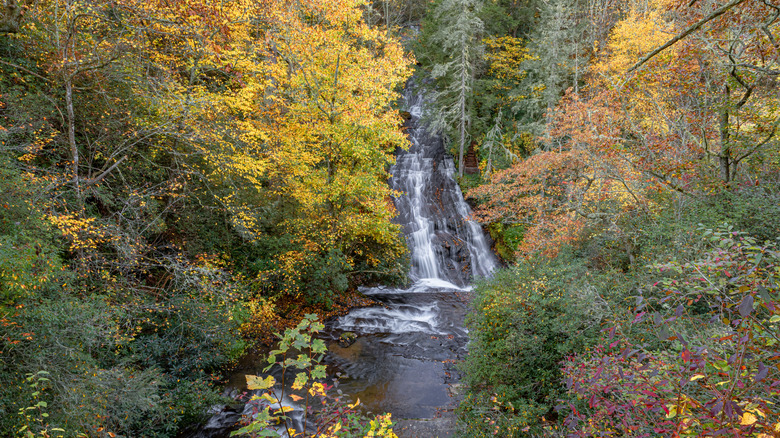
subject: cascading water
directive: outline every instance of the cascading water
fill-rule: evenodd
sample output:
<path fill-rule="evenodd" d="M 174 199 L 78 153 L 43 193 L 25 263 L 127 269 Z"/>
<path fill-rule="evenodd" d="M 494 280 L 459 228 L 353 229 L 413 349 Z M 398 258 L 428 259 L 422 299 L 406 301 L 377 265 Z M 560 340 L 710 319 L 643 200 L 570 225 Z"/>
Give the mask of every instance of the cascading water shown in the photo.
<path fill-rule="evenodd" d="M 398 155 L 396 164 L 391 168 L 391 187 L 404 194 L 394 201 L 399 214 L 398 221 L 404 228 L 412 258 L 411 278 L 415 281 L 426 279 L 445 280 L 461 287 L 466 285 L 473 276 L 486 276 L 495 268 L 496 260 L 478 223 L 467 219 L 472 214 L 454 178 L 455 167 L 452 159 L 445 154 L 445 149 L 440 137 L 429 132 L 421 122 L 425 102 L 423 95 L 414 92 L 413 87 L 408 87 L 405 98 L 411 117 L 406 127 L 411 141 L 409 150 Z"/>
<path fill-rule="evenodd" d="M 468 338 L 463 322 L 469 282 L 475 277 L 489 275 L 496 266 L 497 261 L 480 226 L 469 218 L 471 213 L 454 178 L 455 167 L 452 158 L 447 155 L 441 138 L 430 132 L 421 121 L 424 109 L 424 97 L 409 86 L 404 97 L 411 117 L 405 126 L 411 142 L 410 149 L 398 153 L 396 164 L 391 169 L 391 187 L 402 194 L 395 199 L 398 218 L 408 242 L 412 264 L 410 274 L 413 285 L 405 290 L 383 287 L 364 289 L 364 293 L 381 302 L 382 306 L 354 310 L 333 323 L 334 335 L 347 330 L 359 334 L 357 342 L 348 348 L 332 344 L 327 360 L 344 374 L 340 387 L 344 392 L 359 397 L 374 413 L 391 412 L 395 418 L 423 419 L 436 417 L 451 404 L 450 384 L 458 380 L 452 364 L 463 356 Z M 437 430 L 438 436 L 447 436 L 446 431 Z"/>
<path fill-rule="evenodd" d="M 454 178 L 455 167 L 452 158 L 447 155 L 441 138 L 427 130 L 423 123 L 424 97 L 409 86 L 404 97 L 411 117 L 406 126 L 411 144 L 408 150 L 397 153 L 397 162 L 391 169 L 391 187 L 402 194 L 395 199 L 399 222 L 407 239 L 412 261 L 410 276 L 413 284 L 405 290 L 379 286 L 362 290 L 382 305 L 357 309 L 327 325 L 332 339 L 325 361 L 339 378 L 339 390 L 356 398 L 374 414 L 390 412 L 395 420 L 401 420 L 395 431 L 402 438 L 414 436 L 443 438 L 450 434 L 453 424 L 451 416 L 452 392 L 450 386 L 459 379 L 453 364 L 464 354 L 468 336 L 463 324 L 470 281 L 476 276 L 488 276 L 498 263 L 479 224 L 469 220 L 470 211 Z M 248 404 L 239 411 L 225 407 L 218 409 L 210 421 L 191 436 L 195 438 L 225 438 L 238 417 L 256 408 Z M 345 348 L 334 341 L 345 331 L 359 335 L 355 343 Z M 429 419 L 419 423 L 410 419 Z"/>

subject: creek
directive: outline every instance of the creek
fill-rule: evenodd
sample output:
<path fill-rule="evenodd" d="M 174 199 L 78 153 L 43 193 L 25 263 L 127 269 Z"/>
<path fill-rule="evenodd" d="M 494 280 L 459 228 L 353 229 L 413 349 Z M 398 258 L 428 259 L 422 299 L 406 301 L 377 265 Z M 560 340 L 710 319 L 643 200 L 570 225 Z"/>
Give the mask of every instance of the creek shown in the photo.
<path fill-rule="evenodd" d="M 408 150 L 398 150 L 396 164 L 390 168 L 392 188 L 402 194 L 394 200 L 398 215 L 396 220 L 402 227 L 407 240 L 411 257 L 410 286 L 402 289 L 381 286 L 361 289 L 363 293 L 377 301 L 378 306 L 355 309 L 345 316 L 327 322 L 324 336 L 328 343 L 329 351 L 324 360 L 333 374 L 339 375 L 339 389 L 350 396 L 359 398 L 366 411 L 376 414 L 390 412 L 399 424 L 395 431 L 401 438 L 416 436 L 429 438 L 450 436 L 453 426 L 454 388 L 459 379 L 455 364 L 465 356 L 468 337 L 464 324 L 471 282 L 476 277 L 488 276 L 498 263 L 490 248 L 490 243 L 477 223 L 468 219 L 471 212 L 454 178 L 455 168 L 452 157 L 447 154 L 442 139 L 429 131 L 423 122 L 424 98 L 409 85 L 405 93 L 405 105 L 410 116 L 405 125 L 411 143 Z M 343 332 L 354 332 L 358 338 L 346 349 L 336 341 Z M 256 368 L 261 369 L 265 363 L 259 362 Z M 199 437 L 217 435 L 193 435 Z"/>
<path fill-rule="evenodd" d="M 410 116 L 406 128 L 411 144 L 408 151 L 398 151 L 396 164 L 391 168 L 391 187 L 403 195 L 396 198 L 397 220 L 407 238 L 412 264 L 410 274 L 412 286 L 404 289 L 382 287 L 362 289 L 363 293 L 380 302 L 381 306 L 357 309 L 329 324 L 335 334 L 346 331 L 358 334 L 357 342 L 348 348 L 342 348 L 337 344 L 331 345 L 328 360 L 345 374 L 340 387 L 344 392 L 359 397 L 365 406 L 374 413 L 391 412 L 395 419 L 428 419 L 436 417 L 451 409 L 452 386 L 459 379 L 454 364 L 463 357 L 468 339 L 463 323 L 471 282 L 474 277 L 489 275 L 497 263 L 480 225 L 468 219 L 471 212 L 454 178 L 455 170 L 453 159 L 446 152 L 441 138 L 431 133 L 423 123 L 424 98 L 409 86 L 404 97 Z"/>

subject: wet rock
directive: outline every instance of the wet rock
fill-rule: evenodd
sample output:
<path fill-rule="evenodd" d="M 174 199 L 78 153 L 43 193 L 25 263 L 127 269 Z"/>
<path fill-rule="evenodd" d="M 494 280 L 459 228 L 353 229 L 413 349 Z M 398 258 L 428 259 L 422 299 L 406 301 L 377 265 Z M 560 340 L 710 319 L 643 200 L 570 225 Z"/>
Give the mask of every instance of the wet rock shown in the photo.
<path fill-rule="evenodd" d="M 199 427 L 193 434 L 189 435 L 190 438 L 228 438 L 231 432 L 241 427 L 239 423 L 242 418 L 242 414 L 234 407 L 223 405 L 219 405 L 212 407 L 209 411 L 210 417 L 207 423 Z M 242 405 L 239 409 L 243 409 Z"/>
<path fill-rule="evenodd" d="M 455 419 L 453 413 L 439 418 L 429 419 L 405 419 L 398 421 L 393 430 L 399 438 L 448 438 L 454 436 L 455 432 Z"/>
<path fill-rule="evenodd" d="M 356 340 L 357 339 L 357 335 L 355 333 L 351 332 L 343 332 L 339 337 L 338 341 L 339 345 L 343 348 L 347 348 L 351 346 Z"/>

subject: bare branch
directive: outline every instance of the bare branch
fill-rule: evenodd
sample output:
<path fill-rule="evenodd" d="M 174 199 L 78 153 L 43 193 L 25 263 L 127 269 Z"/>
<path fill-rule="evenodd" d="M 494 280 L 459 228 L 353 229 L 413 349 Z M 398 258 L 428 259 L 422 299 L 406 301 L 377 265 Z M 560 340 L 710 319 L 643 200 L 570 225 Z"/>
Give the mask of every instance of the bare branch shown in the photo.
<path fill-rule="evenodd" d="M 747 0 L 733 0 L 733 1 L 719 8 L 681 33 L 677 35 L 647 55 L 630 68 L 626 73 L 631 73 L 665 49 L 671 46 L 696 31 L 708 22 L 722 15 L 734 7 L 742 3 Z"/>
<path fill-rule="evenodd" d="M 750 150 L 737 159 L 734 160 L 735 167 L 740 162 L 746 158 L 754 153 L 774 138 L 779 124 L 780 124 L 780 118 L 777 118 L 773 124 L 770 132 L 765 139 L 760 142 Z"/>
<path fill-rule="evenodd" d="M 762 73 L 768 76 L 775 76 L 780 75 L 780 70 L 773 70 L 768 68 L 756 66 L 756 65 L 744 63 L 740 63 L 738 64 L 734 64 L 734 67 L 742 67 L 757 71 L 757 72 Z"/>
<path fill-rule="evenodd" d="M 98 183 L 111 172 L 129 156 L 125 155 L 124 156 L 111 165 L 111 166 L 96 177 L 86 181 L 82 182 L 84 188 Z"/>

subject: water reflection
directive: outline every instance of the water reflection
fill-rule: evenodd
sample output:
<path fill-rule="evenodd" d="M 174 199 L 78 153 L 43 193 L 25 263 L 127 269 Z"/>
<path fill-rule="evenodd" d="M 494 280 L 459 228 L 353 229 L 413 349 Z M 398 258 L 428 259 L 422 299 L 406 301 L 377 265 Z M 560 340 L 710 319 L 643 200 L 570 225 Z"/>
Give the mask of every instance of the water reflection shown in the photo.
<path fill-rule="evenodd" d="M 395 418 L 433 418 L 439 409 L 448 409 L 451 402 L 448 385 L 458 377 L 453 365 L 464 355 L 468 335 L 462 325 L 465 312 L 466 293 L 462 288 L 433 289 L 426 287 L 423 293 L 419 284 L 407 290 L 389 289 L 385 288 L 366 291 L 383 305 L 354 311 L 329 325 L 331 342 L 326 360 L 334 373 L 341 373 L 340 387 L 344 392 L 360 398 L 361 402 L 373 413 L 392 412 Z M 345 331 L 357 332 L 359 336 L 354 345 L 344 348 L 334 341 Z"/>

